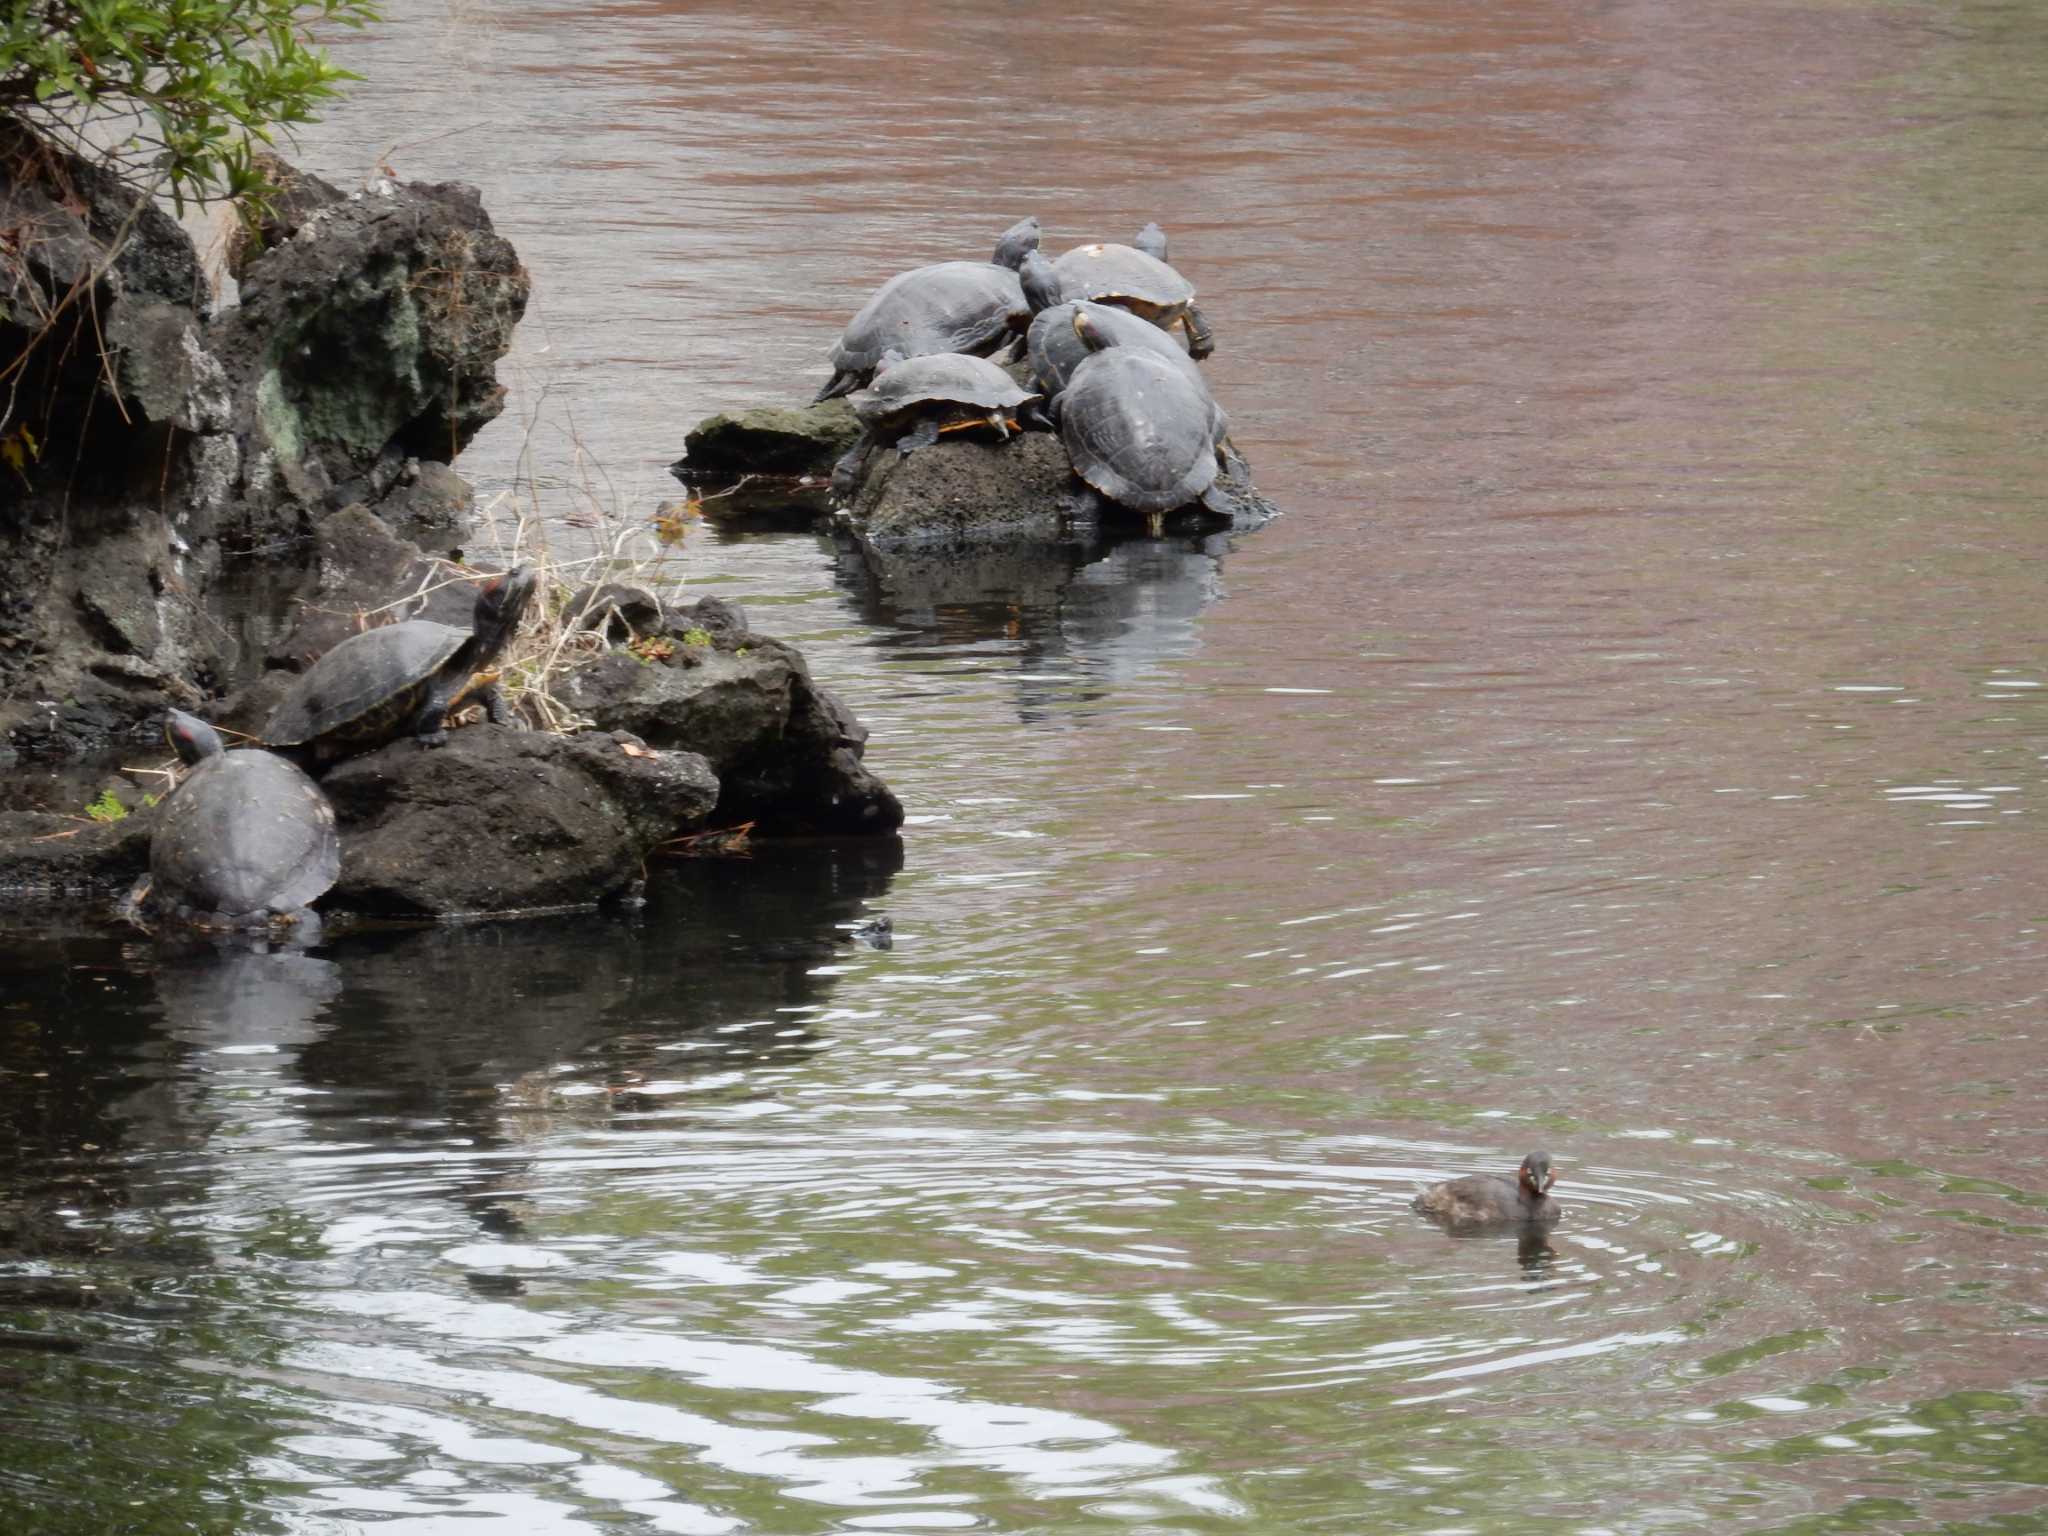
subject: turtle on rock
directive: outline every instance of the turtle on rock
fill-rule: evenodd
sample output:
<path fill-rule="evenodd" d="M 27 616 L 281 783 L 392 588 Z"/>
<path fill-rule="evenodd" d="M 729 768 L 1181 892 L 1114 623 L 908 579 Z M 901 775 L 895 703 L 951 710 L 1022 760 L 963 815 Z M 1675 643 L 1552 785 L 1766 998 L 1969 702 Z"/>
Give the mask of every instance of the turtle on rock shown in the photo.
<path fill-rule="evenodd" d="M 834 372 L 815 396 L 813 404 L 844 395 L 867 383 L 885 354 L 893 350 L 908 358 L 948 352 L 986 355 L 1028 324 L 1031 312 L 1018 276 L 1026 257 L 1037 250 L 1042 235 L 1036 217 L 1018 221 L 1000 237 L 990 262 L 950 261 L 916 268 L 889 279 L 861 306 L 829 353 Z"/>
<path fill-rule="evenodd" d="M 1117 343 L 1083 306 L 1073 314 L 1072 328 L 1090 355 L 1075 368 L 1065 388 L 1051 403 L 1073 470 L 1092 495 L 1143 513 L 1153 534 L 1161 532 L 1167 514 L 1195 502 L 1225 518 L 1236 515 L 1238 502 L 1218 477 L 1231 469 L 1226 450 L 1228 419 L 1195 371 L 1145 348 Z"/>
<path fill-rule="evenodd" d="M 418 618 L 366 631 L 338 643 L 303 673 L 270 717 L 264 731 L 265 744 L 317 765 L 376 748 L 408 734 L 430 747 L 446 741 L 445 717 L 466 703 L 481 702 L 494 723 L 505 721 L 491 666 L 516 631 L 538 583 L 535 570 L 521 566 L 478 589 L 471 630 Z"/>
<path fill-rule="evenodd" d="M 204 928 L 249 930 L 297 924 L 309 920 L 308 906 L 333 886 L 341 866 L 334 812 L 318 785 L 296 765 L 263 749 L 226 751 L 212 726 L 182 711 L 171 710 L 165 733 L 190 772 L 163 804 L 151 842 L 149 872 L 131 894 L 126 908 L 133 916 L 148 911 Z"/>
<path fill-rule="evenodd" d="M 893 443 L 900 457 L 937 443 L 942 434 L 985 427 L 1004 439 L 1021 426 L 1043 423 L 1036 410 L 1042 397 L 1019 386 L 1001 366 L 985 358 L 949 353 L 906 358 L 892 351 L 879 360 L 871 387 L 852 396 L 850 402 L 864 430 L 852 449 L 835 464 L 831 486 L 843 501 L 853 496 L 873 450 L 883 442 Z"/>
<path fill-rule="evenodd" d="M 1155 222 L 1139 233 L 1135 245 L 1099 244 L 1080 246 L 1061 255 L 1052 265 L 1060 281 L 1062 301 L 1087 300 L 1124 307 L 1162 328 L 1185 337 L 1189 354 L 1199 361 L 1214 352 L 1214 335 L 1194 299 L 1196 288 L 1164 260 L 1168 239 Z"/>

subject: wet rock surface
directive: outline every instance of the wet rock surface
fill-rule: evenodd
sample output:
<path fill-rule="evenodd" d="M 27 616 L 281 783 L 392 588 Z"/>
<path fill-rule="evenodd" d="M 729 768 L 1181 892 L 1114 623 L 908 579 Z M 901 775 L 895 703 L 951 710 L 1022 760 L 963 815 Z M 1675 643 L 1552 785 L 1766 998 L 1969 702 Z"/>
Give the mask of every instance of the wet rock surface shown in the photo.
<path fill-rule="evenodd" d="M 341 826 L 343 866 L 328 905 L 339 910 L 392 915 L 456 915 L 587 904 L 629 893 L 642 881 L 647 860 L 661 842 L 700 825 L 720 795 L 718 781 L 701 755 L 657 750 L 595 731 L 572 737 L 481 725 L 453 732 L 446 746 L 432 750 L 408 739 L 338 764 L 321 780 Z"/>

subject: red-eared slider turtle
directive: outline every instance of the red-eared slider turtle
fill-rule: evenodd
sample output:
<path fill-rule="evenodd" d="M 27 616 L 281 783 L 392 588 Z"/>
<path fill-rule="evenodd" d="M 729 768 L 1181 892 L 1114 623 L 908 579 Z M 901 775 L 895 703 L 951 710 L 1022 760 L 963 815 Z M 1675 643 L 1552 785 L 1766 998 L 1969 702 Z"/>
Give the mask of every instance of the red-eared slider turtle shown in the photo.
<path fill-rule="evenodd" d="M 1079 247 L 1063 254 L 1054 262 L 1063 301 L 1088 300 L 1124 307 L 1163 328 L 1184 332 L 1190 355 L 1199 360 L 1213 352 L 1213 333 L 1194 301 L 1195 288 L 1162 258 L 1167 238 L 1155 223 L 1137 236 L 1142 245 L 1097 244 Z"/>
<path fill-rule="evenodd" d="M 1144 514 L 1156 534 L 1167 513 L 1195 501 L 1226 517 L 1235 511 L 1236 501 L 1216 479 L 1224 467 L 1228 420 L 1195 372 L 1150 350 L 1115 343 L 1092 323 L 1090 310 L 1079 309 L 1073 319 L 1074 330 L 1092 354 L 1077 367 L 1053 406 L 1074 472 L 1094 494 Z"/>
<path fill-rule="evenodd" d="M 226 751 L 212 726 L 175 709 L 169 713 L 165 734 L 192 771 L 163 804 L 152 840 L 146 900 L 149 908 L 204 927 L 251 928 L 300 921 L 306 907 L 333 886 L 341 864 L 333 810 L 315 782 L 285 758 L 263 750 Z M 144 900 L 141 887 L 132 901 Z"/>
<path fill-rule="evenodd" d="M 1073 323 L 1076 311 L 1085 311 L 1091 323 L 1109 342 L 1154 352 L 1199 379 L 1200 370 L 1173 335 L 1124 308 L 1084 300 L 1054 305 L 1035 313 L 1025 339 L 1033 376 L 1044 394 L 1051 396 L 1064 389 L 1076 368 L 1093 353 L 1076 331 Z"/>
<path fill-rule="evenodd" d="M 881 359 L 871 387 L 852 396 L 851 404 L 864 429 L 860 439 L 835 467 L 831 483 L 842 499 L 852 496 L 871 453 L 879 443 L 892 442 L 900 456 L 933 444 L 945 433 L 985 427 L 1004 437 L 1021 424 L 1038 421 L 1035 408 L 1042 397 L 1017 385 L 1001 366 L 987 359 L 959 354 L 934 354 L 905 359 L 892 351 Z"/>
<path fill-rule="evenodd" d="M 503 708 L 488 669 L 517 628 L 537 583 L 533 569 L 522 566 L 479 589 L 470 631 L 418 618 L 367 631 L 338 643 L 301 676 L 272 715 L 263 733 L 267 746 L 294 752 L 317 764 L 369 750 L 408 734 L 433 747 L 445 741 L 444 718 L 463 703 L 481 701 L 494 722 L 503 723 Z"/>
<path fill-rule="evenodd" d="M 955 352 L 983 355 L 1028 324 L 1031 311 L 1019 281 L 1019 268 L 1040 242 L 1038 220 L 1029 217 L 1004 232 L 989 262 L 950 261 L 922 267 L 894 276 L 873 294 L 851 320 L 829 354 L 835 372 L 814 398 L 814 403 L 849 393 L 867 382 L 884 354 L 893 350 L 911 358 L 929 354 Z"/>

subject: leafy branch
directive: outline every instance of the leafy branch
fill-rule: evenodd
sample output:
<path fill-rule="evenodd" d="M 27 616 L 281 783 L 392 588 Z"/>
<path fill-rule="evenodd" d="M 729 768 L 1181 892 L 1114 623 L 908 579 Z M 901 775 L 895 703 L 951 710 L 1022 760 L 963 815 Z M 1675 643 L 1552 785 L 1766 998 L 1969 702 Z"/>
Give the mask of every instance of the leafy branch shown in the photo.
<path fill-rule="evenodd" d="M 333 64 L 311 41 L 308 28 L 320 23 L 357 28 L 380 17 L 375 0 L 0 0 L 0 113 L 9 113 L 63 141 L 85 148 L 90 124 L 126 116 L 135 124 L 128 136 L 91 154 L 167 189 L 181 211 L 188 200 L 260 198 L 268 185 L 254 157 L 258 145 L 274 143 L 272 130 L 314 121 L 315 108 L 355 76 Z"/>

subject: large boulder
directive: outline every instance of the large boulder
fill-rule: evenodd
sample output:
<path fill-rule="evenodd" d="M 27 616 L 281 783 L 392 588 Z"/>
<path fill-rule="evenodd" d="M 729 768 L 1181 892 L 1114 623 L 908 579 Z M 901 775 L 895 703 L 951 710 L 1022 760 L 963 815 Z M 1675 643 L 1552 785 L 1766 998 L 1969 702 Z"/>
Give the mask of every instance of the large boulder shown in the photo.
<path fill-rule="evenodd" d="M 702 753 L 718 773 L 721 789 L 713 820 L 723 824 L 752 820 L 763 835 L 869 835 L 894 831 L 903 821 L 902 803 L 862 761 L 868 733 L 842 702 L 815 682 L 801 653 L 790 644 L 750 632 L 731 606 L 711 599 L 670 613 L 665 633 L 674 646 L 666 658 L 648 659 L 635 651 L 614 651 L 572 672 L 557 689 L 558 698 L 603 729 L 625 729 L 658 746 Z"/>
<path fill-rule="evenodd" d="M 343 846 L 342 873 L 325 906 L 362 913 L 441 916 L 591 904 L 635 890 L 657 844 L 700 826 L 718 798 L 719 783 L 701 757 L 595 733 L 569 737 L 482 725 L 454 732 L 439 750 L 406 739 L 335 765 L 321 783 L 335 809 Z"/>
<path fill-rule="evenodd" d="M 494 370 L 528 301 L 530 280 L 509 243 L 496 234 L 474 188 L 459 184 L 402 184 L 380 180 L 363 192 L 315 205 L 279 243 L 248 261 L 241 275 L 241 305 L 221 321 L 212 340 L 236 386 L 237 421 L 244 439 L 243 495 L 258 500 L 282 496 L 313 507 L 335 508 L 354 500 L 375 501 L 396 483 L 408 459 L 448 463 L 504 405 Z"/>

